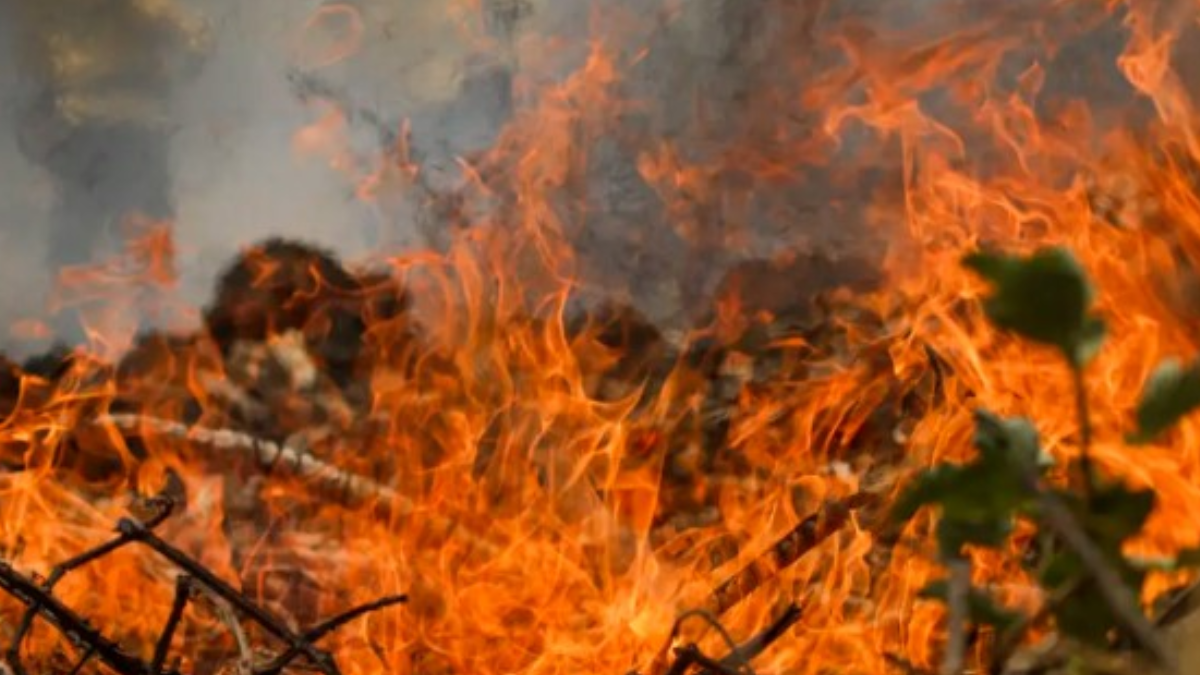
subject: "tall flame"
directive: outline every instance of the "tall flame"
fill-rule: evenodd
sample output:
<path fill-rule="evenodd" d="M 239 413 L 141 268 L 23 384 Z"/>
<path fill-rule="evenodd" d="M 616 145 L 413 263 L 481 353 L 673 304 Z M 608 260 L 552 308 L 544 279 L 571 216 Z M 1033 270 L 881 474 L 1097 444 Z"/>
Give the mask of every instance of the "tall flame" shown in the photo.
<path fill-rule="evenodd" d="M 138 363 L 117 374 L 102 361 L 131 343 L 134 330 L 113 311 L 130 296 L 106 289 L 169 285 L 171 252 L 163 229 L 145 228 L 128 253 L 140 265 L 71 272 L 64 301 L 101 309 L 88 320 L 99 353 L 78 353 L 55 378 L 21 374 L 4 393 L 0 441 L 0 558 L 38 572 L 105 539 L 136 491 L 150 495 L 177 479 L 187 512 L 164 525 L 164 537 L 299 623 L 390 592 L 410 594 L 409 606 L 371 616 L 327 640 L 346 673 L 624 673 L 654 664 L 682 611 L 701 606 L 720 582 L 755 559 L 824 503 L 937 461 L 969 456 L 973 407 L 1033 417 L 1052 454 L 1068 458 L 1079 450 L 1068 376 L 1051 354 L 995 331 L 977 305 L 983 287 L 957 264 L 964 252 L 986 244 L 1021 252 L 1052 243 L 1074 250 L 1097 283 L 1111 338 L 1087 375 L 1095 416 L 1095 457 L 1107 470 L 1156 489 L 1160 504 L 1132 551 L 1152 557 L 1200 542 L 1200 421 L 1190 419 L 1151 448 L 1132 450 L 1123 441 L 1141 384 L 1162 357 L 1195 355 L 1200 252 L 1196 122 L 1182 55 L 1197 31 L 1195 3 L 1110 2 L 884 4 L 756 2 L 770 24 L 744 89 L 722 105 L 640 96 L 635 77 L 667 46 L 640 42 L 637 16 L 596 10 L 590 18 L 595 34 L 566 78 L 530 64 L 516 84 L 518 109 L 490 151 L 463 160 L 462 201 L 481 207 L 454 211 L 449 248 L 390 257 L 388 279 L 408 289 L 423 327 L 415 348 L 412 326 L 392 315 L 366 317 L 368 420 L 333 419 L 308 448 L 319 460 L 384 484 L 403 509 L 349 508 L 304 486 L 216 456 L 213 449 L 147 428 L 133 435 L 103 416 L 117 397 L 145 401 L 136 413 L 206 427 L 228 423 L 230 400 L 219 394 L 229 366 L 203 338 L 141 348 Z M 604 220 L 593 209 L 597 160 L 613 143 L 634 158 L 635 173 L 656 199 L 686 268 L 682 291 L 703 296 L 711 262 L 775 256 L 780 242 L 819 249 L 830 229 L 886 276 L 876 289 L 830 294 L 824 331 L 795 338 L 750 304 L 736 285 L 716 303 L 715 321 L 685 340 L 714 336 L 731 351 L 765 324 L 777 375 L 759 382 L 748 354 L 726 358 L 721 379 L 739 381 L 723 403 L 729 427 L 720 449 L 705 444 L 715 378 L 685 357 L 654 384 L 642 373 L 625 389 L 600 395 L 594 383 L 642 347 L 614 346 L 599 326 L 569 330 L 571 302 L 608 284 L 588 276 L 588 240 Z M 926 669 L 936 660 L 943 610 L 916 594 L 936 574 L 922 521 L 897 545 L 883 541 L 862 514 L 720 618 L 731 635 L 750 636 L 790 602 L 803 606 L 802 620 L 754 663 L 761 673 L 887 672 L 894 656 Z M 131 548 L 74 572 L 55 593 L 130 648 L 148 655 L 170 608 L 173 568 Z M 348 148 L 348 111 L 327 100 L 295 146 L 350 176 L 363 200 L 412 194 L 422 172 L 404 145 L 365 162 Z M 328 5 L 304 27 L 301 54 L 310 68 L 353 59 L 365 20 L 349 5 Z M 213 613 L 196 608 L 174 646 L 191 670 L 235 649 Z M 1009 557 L 979 554 L 974 575 L 1014 605 L 1037 606 L 1035 587 Z M 1089 41 L 1102 32 L 1124 39 L 1124 51 L 1103 60 L 1096 97 L 1073 81 L 1068 62 L 1090 63 Z M 52 630 L 39 625 L 24 649 L 46 663 L 75 649 Z M 513 49 L 521 56 L 567 53 L 553 39 L 529 36 Z M 456 3 L 449 18 L 470 33 L 485 3 Z M 663 30 L 677 30 L 688 9 L 672 2 L 659 16 Z M 685 634 L 716 654 L 722 638 L 687 623 Z M 634 242 L 659 236 L 649 222 L 625 224 Z M 307 400 L 290 409 L 302 428 L 320 406 Z M 684 107 L 686 133 L 655 136 Z M 280 332 L 265 342 L 282 354 L 296 337 Z M 4 625 L 13 626 L 21 608 L 4 599 Z"/>

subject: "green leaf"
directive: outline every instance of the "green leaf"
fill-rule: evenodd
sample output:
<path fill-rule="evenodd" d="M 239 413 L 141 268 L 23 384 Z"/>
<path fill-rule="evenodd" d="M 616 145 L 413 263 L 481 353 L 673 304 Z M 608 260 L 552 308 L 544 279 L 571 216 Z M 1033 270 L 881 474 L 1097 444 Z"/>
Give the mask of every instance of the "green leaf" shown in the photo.
<path fill-rule="evenodd" d="M 1142 589 L 1147 570 L 1125 558 L 1121 550 L 1123 542 L 1140 532 L 1156 503 L 1153 491 L 1132 489 L 1119 482 L 1098 485 L 1086 503 L 1079 495 L 1057 491 L 1056 496 L 1072 510 L 1085 532 L 1104 556 L 1107 563 L 1119 574 L 1124 585 L 1136 596 Z M 1073 551 L 1063 548 L 1052 555 L 1041 573 L 1042 586 L 1054 594 L 1082 579 L 1072 594 L 1059 602 L 1054 611 L 1060 632 L 1098 647 L 1106 645 L 1113 630 L 1120 625 L 1107 604 L 1097 592 L 1090 571 Z"/>
<path fill-rule="evenodd" d="M 1060 603 L 1053 611 L 1059 631 L 1084 643 L 1097 647 L 1108 647 L 1110 633 L 1118 627 L 1118 623 L 1103 596 L 1089 585 L 1095 582 L 1089 581 L 1067 600 Z"/>
<path fill-rule="evenodd" d="M 1021 619 L 1021 615 L 1000 605 L 990 596 L 978 588 L 973 587 L 968 590 L 967 602 L 969 619 L 973 624 L 992 626 L 999 632 L 1005 631 L 1017 624 Z M 949 594 L 949 582 L 943 579 L 931 582 L 919 592 L 920 597 L 948 602 Z"/>
<path fill-rule="evenodd" d="M 1012 532 L 1017 513 L 1028 509 L 1032 497 L 1027 486 L 1027 478 L 1038 471 L 1043 457 L 1034 427 L 1025 419 L 1003 419 L 985 411 L 977 411 L 975 441 L 979 454 L 972 462 L 961 465 L 938 465 L 917 476 L 902 493 L 893 507 L 892 518 L 901 523 L 913 517 L 923 506 L 940 506 L 941 516 L 937 528 L 940 555 L 945 559 L 959 555 L 964 546 L 971 545 L 996 548 L 1002 546 Z"/>
<path fill-rule="evenodd" d="M 1012 331 L 1029 339 L 1058 348 L 1074 367 L 1082 367 L 1096 354 L 1103 340 L 1105 329 L 1102 320 L 1090 314 L 1094 291 L 1083 268 L 1068 250 L 1055 247 L 1041 249 L 1026 257 L 995 253 L 976 252 L 965 257 L 962 263 L 993 284 L 994 293 L 984 300 L 984 309 L 990 320 L 998 327 Z"/>
<path fill-rule="evenodd" d="M 953 489 L 962 470 L 957 465 L 941 464 L 920 473 L 907 485 L 894 504 L 890 514 L 893 521 L 899 523 L 908 522 L 922 507 L 941 503 Z"/>
<path fill-rule="evenodd" d="M 1121 545 L 1129 538 L 1139 533 L 1154 509 L 1156 499 L 1154 491 L 1132 489 L 1121 483 L 1113 483 L 1095 490 L 1082 521 L 1087 532 L 1101 548 L 1119 558 Z"/>
<path fill-rule="evenodd" d="M 1007 513 L 996 513 L 988 516 L 970 519 L 955 515 L 944 514 L 937 527 L 937 536 L 940 554 L 944 560 L 960 556 L 964 547 L 970 545 L 992 548 L 999 548 L 1006 542 L 1014 528 L 1014 519 Z"/>
<path fill-rule="evenodd" d="M 1038 472 L 1053 465 L 1053 458 L 1041 449 L 1036 428 L 1030 421 L 1024 418 L 1002 418 L 986 410 L 980 409 L 974 412 L 975 422 L 974 444 L 986 464 L 1015 473 L 1018 479 L 1024 477 L 1025 472 Z"/>
<path fill-rule="evenodd" d="M 1127 438 L 1130 442 L 1142 444 L 1151 442 L 1180 419 L 1200 406 L 1200 364 L 1194 363 L 1185 367 L 1177 360 L 1169 359 L 1162 362 L 1147 380 L 1136 414 L 1138 430 Z"/>
<path fill-rule="evenodd" d="M 1052 555 L 1040 575 L 1041 585 L 1052 594 L 1057 595 L 1079 580 L 1072 592 L 1058 601 L 1052 608 L 1059 632 L 1091 645 L 1101 647 L 1107 645 L 1110 633 L 1118 627 L 1119 623 L 1101 594 L 1096 591 L 1094 584 L 1086 567 L 1074 553 L 1064 549 Z"/>

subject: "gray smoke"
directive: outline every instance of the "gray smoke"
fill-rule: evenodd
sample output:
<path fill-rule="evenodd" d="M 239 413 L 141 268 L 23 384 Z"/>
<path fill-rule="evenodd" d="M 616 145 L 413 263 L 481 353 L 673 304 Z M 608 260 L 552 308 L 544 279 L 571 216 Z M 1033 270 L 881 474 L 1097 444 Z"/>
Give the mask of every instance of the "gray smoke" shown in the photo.
<path fill-rule="evenodd" d="M 770 149 L 815 139 L 821 111 L 791 110 L 808 93 L 806 80 L 847 64 L 828 37 L 847 18 L 877 30 L 923 30 L 931 40 L 975 23 L 995 2 L 954 3 L 952 12 L 933 11 L 933 1 L 793 3 L 782 0 L 615 0 L 597 5 L 589 0 L 482 0 L 499 53 L 483 54 L 465 40 L 450 11 L 445 0 L 350 0 L 361 7 L 366 38 L 355 58 L 317 72 L 322 82 L 393 128 L 409 119 L 414 149 L 433 190 L 456 182 L 455 158 L 488 148 L 519 102 L 512 99 L 513 82 L 527 71 L 567 75 L 585 59 L 589 36 L 619 31 L 630 52 L 650 50 L 635 68 L 622 74 L 624 96 L 648 104 L 625 118 L 589 150 L 587 196 L 574 217 L 584 271 L 599 286 L 624 289 L 653 319 L 672 321 L 702 305 L 726 269 L 750 258 L 765 258 L 781 248 L 860 252 L 871 247 L 862 207 L 865 195 L 898 194 L 899 150 L 861 129 L 847 129 L 834 164 L 806 166 Z M 300 29 L 318 7 L 318 0 L 189 0 L 213 27 L 213 52 L 197 78 L 179 85 L 174 99 L 171 174 L 182 281 L 178 301 L 195 306 L 206 302 L 214 276 L 241 246 L 272 234 L 313 240 L 351 259 L 386 248 L 444 242 L 439 223 L 424 222 L 417 208 L 380 209 L 354 198 L 351 180 L 319 159 L 298 157 L 291 146 L 296 130 L 315 119 L 315 110 L 298 96 L 292 61 Z M 0 326 L 36 314 L 56 272 L 44 264 L 52 190 L 45 179 L 19 155 L 10 133 L 0 133 L 0 239 L 5 285 L 0 291 Z M 636 166 L 650 139 L 671 138 L 685 159 L 711 167 L 714 189 L 695 204 L 701 242 L 684 242 L 669 221 L 680 218 L 643 181 Z M 1124 36 L 1115 22 L 1092 39 L 1071 41 L 1047 67 L 1049 88 L 1110 101 L 1130 94 L 1112 65 Z M 733 147 L 758 147 L 767 160 L 794 161 L 795 180 L 774 185 L 745 171 Z M 379 129 L 359 120 L 350 124 L 363 157 L 379 150 Z M 558 36 L 565 49 L 543 53 L 519 49 L 525 36 Z M 0 60 L 0 91 L 9 91 L 17 80 L 12 60 Z M 722 235 L 734 226 L 745 230 L 738 247 L 726 247 Z M 615 16 L 618 8 L 634 21 L 608 27 L 596 16 Z M 1008 71 L 1019 74 L 1034 58 L 1016 54 Z M 0 107 L 0 130 L 12 129 L 11 111 Z M 0 51 L 7 52 L 6 22 L 0 19 Z M 850 101 L 862 93 L 849 87 L 841 96 Z M 23 346 L 0 334 L 0 341 L 19 351 Z M 926 102 L 933 111 L 941 104 L 935 95 Z"/>

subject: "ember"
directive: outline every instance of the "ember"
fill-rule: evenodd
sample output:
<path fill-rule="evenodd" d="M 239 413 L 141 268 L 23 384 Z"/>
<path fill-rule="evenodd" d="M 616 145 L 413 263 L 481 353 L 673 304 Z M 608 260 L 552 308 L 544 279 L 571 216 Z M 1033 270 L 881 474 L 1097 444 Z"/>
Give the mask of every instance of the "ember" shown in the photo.
<path fill-rule="evenodd" d="M 242 242 L 201 308 L 179 301 L 187 213 L 164 219 L 159 185 L 149 219 L 130 204 L 123 253 L 61 273 L 51 309 L 70 310 L 87 340 L 0 364 L 0 642 L 13 672 L 266 675 L 315 669 L 327 673 L 703 675 L 744 673 L 1127 672 L 1131 665 L 1194 672 L 1194 575 L 1200 544 L 1200 367 L 1195 364 L 1200 270 L 1200 147 L 1191 97 L 1200 5 L 1141 1 L 822 3 L 628 0 L 599 4 L 579 23 L 575 3 L 423 0 L 384 7 L 365 1 L 326 3 L 285 32 L 289 67 L 278 83 L 310 117 L 291 137 L 292 159 L 319 165 L 370 222 L 377 251 L 357 259 L 289 232 Z M 453 64 L 423 62 L 399 75 L 411 99 L 396 109 L 377 101 L 376 62 L 417 58 L 430 35 Z M 43 340 L 63 317 L 15 321 L 9 333 Z M 421 136 L 458 125 L 479 132 L 448 149 Z M 155 2 L 132 0 L 152 35 Z"/>

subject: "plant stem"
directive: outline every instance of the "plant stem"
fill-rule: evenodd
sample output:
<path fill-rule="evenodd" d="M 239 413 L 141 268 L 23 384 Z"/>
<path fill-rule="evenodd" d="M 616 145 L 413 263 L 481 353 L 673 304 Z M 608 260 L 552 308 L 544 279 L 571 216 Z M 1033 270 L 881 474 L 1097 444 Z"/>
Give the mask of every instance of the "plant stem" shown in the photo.
<path fill-rule="evenodd" d="M 1076 521 L 1070 510 L 1051 493 L 1039 489 L 1035 475 L 1027 478 L 1029 489 L 1037 495 L 1044 523 L 1057 534 L 1068 548 L 1075 552 L 1096 584 L 1098 593 L 1105 601 L 1122 627 L 1128 632 L 1157 663 L 1171 673 L 1179 672 L 1174 656 L 1142 612 L 1134 593 L 1124 582 L 1118 573 L 1105 559 L 1104 555 Z"/>
<path fill-rule="evenodd" d="M 971 575 L 970 561 L 966 559 L 957 557 L 947 562 L 947 566 L 950 574 L 947 599 L 948 609 L 948 636 L 946 650 L 940 675 L 961 675 L 964 667 L 966 651 L 966 626 L 968 618 L 968 597 L 970 589 Z"/>
<path fill-rule="evenodd" d="M 1082 475 L 1081 482 L 1081 488 L 1085 504 L 1090 505 L 1094 489 L 1095 477 L 1091 455 L 1092 433 L 1086 387 L 1084 378 L 1083 367 L 1073 363 L 1071 369 L 1076 402 L 1076 409 L 1079 427 L 1080 443 L 1079 470 Z"/>

